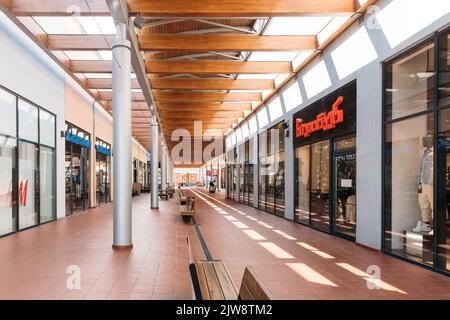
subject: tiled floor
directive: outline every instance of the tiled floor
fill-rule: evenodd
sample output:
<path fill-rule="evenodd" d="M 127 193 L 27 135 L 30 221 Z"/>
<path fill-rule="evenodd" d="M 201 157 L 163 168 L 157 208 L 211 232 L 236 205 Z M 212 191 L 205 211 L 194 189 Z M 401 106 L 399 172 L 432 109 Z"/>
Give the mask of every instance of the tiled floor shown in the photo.
<path fill-rule="evenodd" d="M 335 237 L 269 214 L 231 200 L 225 200 L 223 195 L 209 194 L 205 189 L 197 189 L 193 191 L 200 200 L 196 202 L 197 221 L 214 259 L 223 259 L 237 285 L 241 278 L 246 265 L 253 265 L 276 299 L 450 299 L 450 278 L 432 272 L 381 253 L 358 246 L 351 242 Z M 368 289 L 368 280 L 370 286 L 373 282 L 366 272 L 369 266 L 379 266 L 381 274 L 380 289 Z"/>
<path fill-rule="evenodd" d="M 112 251 L 112 204 L 106 205 L 28 230 L 0 239 L 0 299 L 176 299 L 191 299 L 191 294 L 186 237 L 191 227 L 182 223 L 176 213 L 179 205 L 175 199 L 160 202 L 160 211 L 150 209 L 149 195 L 142 195 L 133 199 L 133 250 L 128 252 Z M 68 279 L 67 268 L 72 265 L 79 266 L 81 274 L 81 290 L 69 290 L 66 283 Z"/>
<path fill-rule="evenodd" d="M 160 202 L 160 210 L 149 210 L 149 195 L 133 198 L 133 250 L 128 252 L 117 252 L 112 250 L 112 204 L 106 205 L 0 239 L 0 299 L 191 299 L 191 293 L 186 242 L 186 236 L 192 238 L 197 258 L 204 258 L 193 226 L 184 224 L 177 213 L 178 198 Z M 352 243 L 311 229 L 223 198 L 223 194 L 209 195 L 205 189 L 195 189 L 196 197 L 196 218 L 213 258 L 224 260 L 238 287 L 245 266 L 251 264 L 277 299 L 450 299 L 450 279 L 385 255 L 356 246 Z M 381 271 L 381 289 L 368 290 L 366 268 L 371 265 L 377 265 Z M 81 274 L 81 289 L 69 290 L 66 282 L 72 279 L 66 270 L 71 266 L 79 266 Z"/>

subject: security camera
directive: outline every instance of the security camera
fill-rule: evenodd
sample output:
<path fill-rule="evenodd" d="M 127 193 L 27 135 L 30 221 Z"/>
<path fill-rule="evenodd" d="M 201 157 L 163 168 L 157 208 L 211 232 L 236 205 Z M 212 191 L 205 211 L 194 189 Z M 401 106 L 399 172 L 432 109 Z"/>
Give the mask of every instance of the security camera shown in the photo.
<path fill-rule="evenodd" d="M 139 29 L 142 29 L 143 28 L 145 24 L 145 20 L 144 19 L 141 15 L 137 15 L 133 22 L 134 26 Z"/>

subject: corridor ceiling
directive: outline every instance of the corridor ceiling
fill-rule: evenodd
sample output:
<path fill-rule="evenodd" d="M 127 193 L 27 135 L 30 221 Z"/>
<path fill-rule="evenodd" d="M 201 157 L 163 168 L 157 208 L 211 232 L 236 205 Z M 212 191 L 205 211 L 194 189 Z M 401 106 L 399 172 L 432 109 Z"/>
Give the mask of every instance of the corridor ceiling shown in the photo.
<path fill-rule="evenodd" d="M 374 0 L 176 0 L 127 0 L 130 18 L 135 20 L 139 48 L 144 60 L 155 105 L 169 149 L 179 142 L 171 142 L 171 133 L 179 127 L 194 132 L 194 121 L 202 121 L 202 132 L 208 131 L 208 136 L 223 136 L 264 103 L 351 24 L 363 14 Z M 115 27 L 105 0 L 0 0 L 1 9 L 56 61 L 107 111 L 112 115 L 112 57 L 111 48 L 115 33 Z M 133 136 L 150 151 L 150 107 L 134 74 L 132 74 L 132 120 Z"/>

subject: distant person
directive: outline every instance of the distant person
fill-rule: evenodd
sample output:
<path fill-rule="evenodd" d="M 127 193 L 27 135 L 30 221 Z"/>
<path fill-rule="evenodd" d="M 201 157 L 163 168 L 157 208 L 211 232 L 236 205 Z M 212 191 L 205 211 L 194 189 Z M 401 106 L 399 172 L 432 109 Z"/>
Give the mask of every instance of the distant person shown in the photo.
<path fill-rule="evenodd" d="M 216 186 L 214 185 L 216 184 L 212 181 L 211 180 L 209 186 L 212 187 Z"/>

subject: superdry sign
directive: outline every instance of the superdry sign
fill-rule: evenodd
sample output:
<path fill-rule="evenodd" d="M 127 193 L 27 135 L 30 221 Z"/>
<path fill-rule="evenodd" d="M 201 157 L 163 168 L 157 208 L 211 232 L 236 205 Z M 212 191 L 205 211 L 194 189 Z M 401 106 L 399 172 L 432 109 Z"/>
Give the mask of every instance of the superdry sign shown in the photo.
<path fill-rule="evenodd" d="M 356 130 L 356 81 L 355 80 L 332 93 L 294 114 L 295 132 L 294 144 L 303 144 L 312 141 Z"/>

